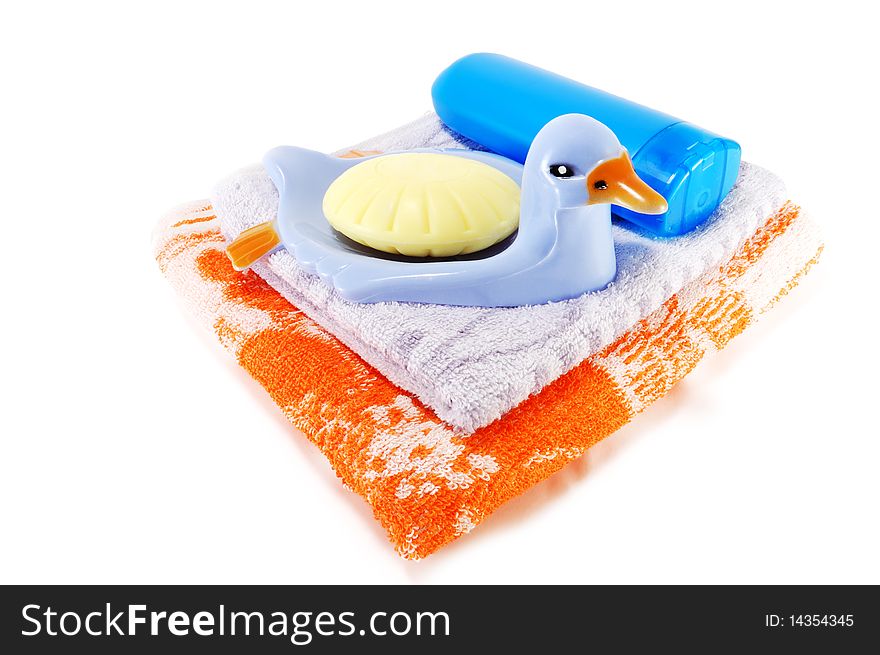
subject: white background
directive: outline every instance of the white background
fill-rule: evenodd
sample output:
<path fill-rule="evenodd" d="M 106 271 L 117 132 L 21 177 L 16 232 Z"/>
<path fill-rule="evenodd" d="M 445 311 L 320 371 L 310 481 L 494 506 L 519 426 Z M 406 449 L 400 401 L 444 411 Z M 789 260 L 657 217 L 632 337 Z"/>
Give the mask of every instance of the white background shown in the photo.
<path fill-rule="evenodd" d="M 761 582 L 880 583 L 878 516 L 878 202 L 877 21 L 869 2 L 819 2 L 449 2 L 408 2 L 151 2 L 136 10 L 125 3 L 22 3 L 4 8 L 0 26 L 0 187 L 2 191 L 2 359 L 0 365 L 0 582 Z M 668 396 L 565 470 L 502 508 L 474 532 L 420 563 L 396 556 L 365 502 L 341 486 L 319 451 L 289 426 L 265 393 L 190 319 L 151 259 L 150 232 L 161 213 L 181 202 L 206 197 L 215 181 L 281 143 L 331 151 L 409 121 L 431 108 L 429 90 L 435 75 L 457 57 L 477 50 L 505 53 L 657 108 L 741 141 L 745 158 L 776 171 L 825 229 L 827 246 L 820 265 L 766 319 L 704 362 Z"/>

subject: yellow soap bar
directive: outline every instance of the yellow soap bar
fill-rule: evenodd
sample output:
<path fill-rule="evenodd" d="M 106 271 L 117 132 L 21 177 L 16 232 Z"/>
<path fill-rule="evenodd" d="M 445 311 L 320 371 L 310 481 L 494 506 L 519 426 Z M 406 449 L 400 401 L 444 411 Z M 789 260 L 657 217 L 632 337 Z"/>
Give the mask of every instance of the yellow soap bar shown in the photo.
<path fill-rule="evenodd" d="M 521 188 L 511 178 L 488 164 L 449 154 L 421 153 L 403 153 L 376 157 L 355 165 L 337 178 L 328 189 L 323 200 L 323 214 L 335 229 L 356 242 L 381 251 L 419 257 L 445 257 L 480 251 L 504 239 L 518 229 Z"/>

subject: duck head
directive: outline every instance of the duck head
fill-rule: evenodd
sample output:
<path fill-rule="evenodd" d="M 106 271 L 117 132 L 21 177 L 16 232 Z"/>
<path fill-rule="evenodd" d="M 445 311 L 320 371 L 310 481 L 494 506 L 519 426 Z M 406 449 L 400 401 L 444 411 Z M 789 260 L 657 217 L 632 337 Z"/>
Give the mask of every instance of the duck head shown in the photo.
<path fill-rule="evenodd" d="M 667 209 L 666 200 L 637 176 L 627 152 L 612 131 L 601 122 L 582 114 L 566 114 L 553 119 L 544 126 L 533 141 L 524 165 L 523 191 L 526 192 L 526 180 L 545 191 L 552 191 L 556 196 L 559 208 L 573 208 L 586 205 L 617 205 L 643 214 L 663 214 Z"/>

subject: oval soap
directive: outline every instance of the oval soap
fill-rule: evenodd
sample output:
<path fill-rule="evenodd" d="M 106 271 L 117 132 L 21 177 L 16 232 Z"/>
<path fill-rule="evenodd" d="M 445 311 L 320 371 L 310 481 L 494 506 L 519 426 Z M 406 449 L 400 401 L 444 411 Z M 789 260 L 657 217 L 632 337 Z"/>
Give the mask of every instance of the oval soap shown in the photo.
<path fill-rule="evenodd" d="M 403 153 L 378 156 L 360 163 L 347 170 L 330 185 L 323 199 L 323 214 L 335 229 L 360 244 L 385 252 L 418 257 L 445 257 L 476 252 L 498 243 L 517 230 L 519 219 L 520 187 L 514 180 L 488 164 L 452 154 L 426 153 Z"/>

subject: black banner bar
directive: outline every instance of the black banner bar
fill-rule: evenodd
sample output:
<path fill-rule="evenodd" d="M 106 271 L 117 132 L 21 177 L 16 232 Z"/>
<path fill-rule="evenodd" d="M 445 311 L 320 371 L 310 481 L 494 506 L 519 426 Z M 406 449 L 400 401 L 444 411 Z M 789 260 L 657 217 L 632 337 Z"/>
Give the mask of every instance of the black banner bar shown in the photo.
<path fill-rule="evenodd" d="M 783 587 L 548 587 L 544 586 L 476 587 L 336 587 L 320 586 L 280 587 L 50 586 L 46 587 L 5 587 L 2 591 L 2 652 L 12 653 L 226 652 L 269 653 L 336 653 L 380 649 L 386 653 L 474 652 L 487 645 L 516 652 L 586 652 L 603 644 L 613 644 L 616 652 L 630 652 L 648 642 L 680 652 L 715 652 L 739 646 L 850 652 L 879 642 L 880 606 L 876 587 L 805 586 Z"/>

